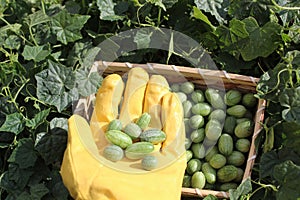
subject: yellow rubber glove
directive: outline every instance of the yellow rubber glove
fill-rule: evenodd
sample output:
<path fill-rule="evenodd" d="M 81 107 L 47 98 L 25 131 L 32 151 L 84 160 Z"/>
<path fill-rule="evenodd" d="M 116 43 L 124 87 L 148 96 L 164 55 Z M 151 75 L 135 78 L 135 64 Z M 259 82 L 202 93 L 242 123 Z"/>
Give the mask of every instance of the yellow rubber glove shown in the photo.
<path fill-rule="evenodd" d="M 182 181 L 186 166 L 186 157 L 184 147 L 184 143 L 185 133 L 182 121 L 183 115 L 181 103 L 175 94 L 168 92 L 158 101 L 162 109 L 158 111 L 161 115 L 161 125 L 167 136 L 166 140 L 169 145 L 163 145 L 162 152 L 156 152 L 161 167 L 152 171 L 146 171 L 140 168 L 138 162 L 124 159 L 115 163 L 108 161 L 101 155 L 101 150 L 108 144 L 104 136 L 107 124 L 113 119 L 118 118 L 114 111 L 120 103 L 123 89 L 122 79 L 117 75 L 109 75 L 104 81 L 97 93 L 95 107 L 90 124 L 83 118 L 78 115 L 72 115 L 68 121 L 69 125 L 68 141 L 61 169 L 61 174 L 65 185 L 73 198 L 80 200 L 156 200 L 179 200 L 181 196 Z M 129 73 L 124 96 L 123 103 L 121 111 L 123 117 L 121 118 L 127 122 L 132 121 L 142 114 L 143 110 L 143 103 L 141 108 L 139 104 L 144 102 L 145 95 L 146 85 L 148 81 L 145 82 L 141 79 L 146 75 L 145 71 L 139 68 L 133 68 Z M 135 70 L 139 72 L 141 80 L 139 83 L 141 87 L 134 83 L 135 74 Z M 135 85 L 136 89 L 129 88 L 131 84 Z M 126 102 L 126 109 L 124 109 L 124 102 Z M 130 92 L 126 96 L 126 91 Z"/>

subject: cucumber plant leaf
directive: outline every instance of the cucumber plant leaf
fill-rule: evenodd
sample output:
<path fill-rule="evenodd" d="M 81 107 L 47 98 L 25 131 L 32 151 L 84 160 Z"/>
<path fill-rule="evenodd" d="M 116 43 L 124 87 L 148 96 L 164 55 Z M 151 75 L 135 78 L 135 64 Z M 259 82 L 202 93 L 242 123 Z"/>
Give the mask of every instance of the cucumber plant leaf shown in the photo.
<path fill-rule="evenodd" d="M 90 72 L 89 68 L 83 68 L 83 67 L 76 71 L 76 78 L 77 86 L 79 94 L 85 97 L 97 92 L 97 90 L 101 84 L 102 78 L 99 74 L 98 72 Z"/>
<path fill-rule="evenodd" d="M 209 13 L 215 17 L 217 21 L 221 24 L 225 23 L 227 21 L 225 18 L 224 14 L 224 10 L 221 9 L 226 9 L 226 6 L 223 6 L 223 3 L 226 1 L 220 0 L 204 0 L 206 1 L 200 0 L 194 0 L 195 5 L 196 3 L 197 8 L 206 12 Z"/>
<path fill-rule="evenodd" d="M 23 56 L 25 60 L 35 60 L 33 61 L 37 62 L 44 60 L 49 54 L 50 56 L 51 51 L 49 50 L 47 45 L 39 46 L 33 46 L 25 45 L 24 49 L 22 53 Z"/>
<path fill-rule="evenodd" d="M 48 64 L 48 68 L 35 75 L 37 83 L 37 95 L 39 99 L 48 104 L 56 107 L 59 112 L 60 112 L 68 106 L 70 105 L 73 100 L 78 98 L 78 90 L 75 86 L 75 75 L 71 68 L 68 68 L 61 64 L 53 62 L 54 61 L 49 60 Z"/>
<path fill-rule="evenodd" d="M 282 118 L 288 122 L 295 122 L 299 124 L 300 124 L 300 86 L 296 88 L 287 88 L 280 94 L 279 99 L 281 106 L 284 106 L 282 107 L 287 108 L 282 111 Z"/>
<path fill-rule="evenodd" d="M 122 19 L 123 19 L 123 17 L 115 14 L 115 13 L 114 9 L 115 5 L 113 1 L 114 0 L 97 0 L 97 5 L 100 12 L 100 19 L 105 20 L 112 21 L 116 21 Z"/>
<path fill-rule="evenodd" d="M 34 144 L 31 138 L 23 138 L 18 141 L 18 145 L 17 146 L 12 153 L 8 160 L 8 162 L 12 162 L 18 164 L 22 170 L 26 168 L 35 166 L 35 162 L 37 159 L 37 155 L 35 150 L 34 149 Z"/>
<path fill-rule="evenodd" d="M 32 129 L 35 129 L 45 121 L 50 112 L 50 108 L 43 110 L 38 113 L 31 119 L 26 121 L 26 126 Z"/>
<path fill-rule="evenodd" d="M 251 180 L 252 179 L 248 178 L 242 182 L 238 187 L 237 189 L 230 189 L 229 192 L 230 196 L 230 200 L 239 200 L 242 195 L 245 195 L 251 192 L 252 190 Z"/>
<path fill-rule="evenodd" d="M 51 27 L 54 33 L 56 33 L 57 40 L 65 44 L 70 43 L 68 42 L 73 42 L 82 38 L 81 32 L 80 31 L 83 27 L 84 25 L 90 17 L 90 16 L 85 15 L 71 14 L 66 11 L 67 10 L 62 10 L 51 18 L 51 22 L 52 26 Z"/>
<path fill-rule="evenodd" d="M 25 126 L 25 122 L 24 118 L 20 113 L 16 112 L 8 115 L 6 115 L 6 119 L 5 121 L 0 128 L 0 131 L 7 132 L 11 132 L 17 135 L 22 132 Z"/>

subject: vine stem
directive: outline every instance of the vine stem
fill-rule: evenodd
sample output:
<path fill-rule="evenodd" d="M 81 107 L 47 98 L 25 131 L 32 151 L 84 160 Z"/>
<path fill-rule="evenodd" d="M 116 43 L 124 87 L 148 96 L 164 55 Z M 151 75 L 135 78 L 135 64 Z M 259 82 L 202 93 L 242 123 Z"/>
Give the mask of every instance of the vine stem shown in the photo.
<path fill-rule="evenodd" d="M 276 0 L 271 0 L 271 1 L 276 8 L 283 10 L 300 10 L 300 7 L 291 7 L 281 6 L 274 1 Z"/>

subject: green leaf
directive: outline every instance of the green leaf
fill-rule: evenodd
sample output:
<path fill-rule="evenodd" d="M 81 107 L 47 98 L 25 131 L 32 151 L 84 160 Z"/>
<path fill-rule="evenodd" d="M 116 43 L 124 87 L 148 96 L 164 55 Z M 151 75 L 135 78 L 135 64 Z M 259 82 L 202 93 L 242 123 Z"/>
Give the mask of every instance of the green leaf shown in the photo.
<path fill-rule="evenodd" d="M 78 91 L 75 87 L 75 75 L 70 67 L 68 68 L 58 63 L 52 62 L 54 61 L 49 60 L 48 64 L 49 68 L 44 70 L 41 72 L 35 75 L 37 82 L 37 97 L 42 101 L 51 105 L 54 105 L 58 110 L 60 112 L 70 105 L 73 100 L 78 99 Z"/>
<path fill-rule="evenodd" d="M 216 27 L 212 25 L 212 24 L 209 20 L 207 16 L 200 10 L 197 7 L 193 6 L 193 17 L 195 17 L 195 18 L 200 20 L 207 24 L 213 31 L 214 29 L 215 31 Z"/>
<path fill-rule="evenodd" d="M 76 78 L 77 86 L 79 94 L 85 97 L 97 92 L 97 90 L 99 87 L 102 81 L 102 77 L 100 76 L 98 72 L 91 72 L 90 73 L 89 68 L 85 68 L 83 67 L 76 71 Z"/>
<path fill-rule="evenodd" d="M 81 66 L 83 63 L 83 59 L 84 61 L 85 56 L 87 56 L 89 52 L 92 48 L 93 46 L 91 41 L 82 42 L 80 41 L 75 43 L 72 49 L 69 53 L 67 63 L 68 61 L 68 65 L 73 66 L 74 66 L 79 63 Z"/>
<path fill-rule="evenodd" d="M 6 119 L 4 123 L 0 128 L 0 131 L 11 132 L 17 135 L 22 132 L 25 126 L 25 124 L 24 117 L 19 113 L 17 112 L 12 114 L 6 115 Z"/>
<path fill-rule="evenodd" d="M 68 119 L 66 118 L 53 118 L 50 122 L 50 129 L 59 128 L 64 129 L 62 130 L 68 131 Z"/>
<path fill-rule="evenodd" d="M 204 10 L 204 11 L 209 13 L 215 17 L 220 24 L 222 24 L 227 21 L 226 20 L 224 17 L 221 9 L 226 9 L 226 7 L 221 5 L 223 4 L 223 0 L 194 0 L 194 2 L 199 10 Z"/>
<path fill-rule="evenodd" d="M 24 49 L 22 53 L 23 56 L 25 60 L 35 60 L 33 61 L 38 62 L 43 60 L 52 52 L 47 48 L 49 48 L 48 45 L 38 46 L 31 46 L 25 45 Z"/>
<path fill-rule="evenodd" d="M 10 49 L 14 49 L 18 50 L 19 49 L 21 45 L 21 41 L 19 37 L 15 35 L 10 35 L 5 41 L 3 45 L 6 48 Z"/>
<path fill-rule="evenodd" d="M 282 112 L 282 118 L 286 120 L 288 122 L 295 122 L 299 124 L 300 124 L 300 86 L 297 88 L 287 88 L 280 93 L 279 99 L 281 106 L 285 107 L 286 109 L 285 108 Z"/>
<path fill-rule="evenodd" d="M 53 170 L 50 175 L 51 180 L 49 182 L 48 180 L 47 186 L 49 189 L 52 196 L 56 199 L 62 199 L 60 200 L 68 199 L 69 193 L 65 186 L 63 182 L 59 171 L 55 170 Z"/>
<path fill-rule="evenodd" d="M 49 22 L 51 20 L 50 17 L 41 10 L 39 10 L 35 12 L 29 15 L 28 14 L 27 21 L 28 19 L 27 24 L 31 27 L 44 23 Z"/>
<path fill-rule="evenodd" d="M 241 21 L 236 19 L 232 19 L 229 23 L 229 27 L 222 25 L 217 28 L 216 33 L 220 38 L 220 42 L 221 40 L 223 42 L 225 46 L 229 46 L 237 42 L 243 38 L 247 38 L 249 35 L 246 29 L 246 27 L 245 23 Z"/>
<path fill-rule="evenodd" d="M 10 163 L 8 167 L 8 171 L 9 177 L 10 180 L 15 182 L 18 187 L 22 190 L 23 190 L 28 183 L 29 180 L 32 175 L 33 175 L 34 171 L 30 168 L 23 169 L 19 167 L 19 165 L 14 163 Z"/>
<path fill-rule="evenodd" d="M 116 21 L 122 19 L 123 19 L 123 17 L 115 14 L 114 7 L 115 6 L 113 0 L 97 0 L 97 5 L 100 12 L 100 19 L 105 20 L 112 21 Z"/>
<path fill-rule="evenodd" d="M 267 57 L 277 49 L 282 39 L 280 35 L 282 28 L 279 24 L 273 22 L 269 22 L 264 25 L 261 27 L 258 25 L 256 20 L 252 17 L 249 17 L 243 20 L 245 24 L 246 29 L 249 34 L 249 38 L 243 41 L 244 42 L 239 45 L 239 50 L 241 53 L 241 55 L 245 61 L 249 61 L 254 59 L 258 57 Z"/>
<path fill-rule="evenodd" d="M 263 154 L 262 155 L 259 164 L 259 175 L 262 179 L 266 177 L 274 175 L 273 174 L 273 170 L 274 166 L 280 163 L 280 161 L 276 152 L 274 151 L 270 151 Z"/>
<path fill-rule="evenodd" d="M 44 122 L 45 122 L 46 119 L 50 112 L 50 108 L 45 110 L 44 110 L 35 115 L 34 118 L 31 119 L 26 121 L 26 126 L 32 129 L 35 129 Z"/>
<path fill-rule="evenodd" d="M 251 192 L 252 190 L 251 180 L 252 179 L 248 178 L 242 182 L 238 187 L 237 189 L 230 189 L 229 192 L 230 196 L 230 200 L 239 200 L 242 195 L 245 195 Z"/>
<path fill-rule="evenodd" d="M 42 199 L 42 197 L 46 195 L 46 194 L 50 192 L 49 191 L 48 189 L 44 184 L 40 183 L 40 184 L 31 185 L 30 187 L 31 199 Z"/>
<path fill-rule="evenodd" d="M 3 172 L 0 176 L 0 188 L 4 189 L 10 193 L 14 194 L 14 196 L 20 193 L 21 193 L 22 189 L 21 191 L 16 184 L 15 183 L 15 182 L 9 179 L 9 173 L 10 172 L 7 171 Z"/>
<path fill-rule="evenodd" d="M 172 5 L 174 5 L 179 1 L 177 0 L 162 0 L 162 4 L 168 9 L 172 7 L 174 6 Z"/>
<path fill-rule="evenodd" d="M 12 162 L 18 164 L 21 169 L 26 169 L 24 168 L 33 167 L 35 164 L 36 159 L 37 161 L 37 156 L 35 151 L 34 150 L 34 145 L 32 139 L 28 138 L 23 138 L 18 141 L 18 145 L 17 146 L 12 153 L 8 160 L 8 162 Z"/>
<path fill-rule="evenodd" d="M 135 36 L 134 37 L 134 41 L 137 45 L 137 49 L 141 49 L 148 48 L 151 41 L 152 32 L 148 32 L 150 31 L 147 29 L 141 29 L 137 31 Z"/>
<path fill-rule="evenodd" d="M 64 152 L 66 147 L 67 141 L 67 134 L 66 130 L 59 128 L 53 128 L 55 129 L 51 129 L 49 133 L 44 134 L 35 145 L 35 149 L 40 153 L 42 157 L 45 161 L 47 165 L 53 163 L 62 161 L 63 155 Z"/>
<path fill-rule="evenodd" d="M 76 41 L 77 40 L 82 38 L 80 31 L 90 17 L 90 16 L 86 15 L 82 15 L 72 14 L 68 13 L 66 10 L 62 10 L 51 18 L 52 30 L 56 33 L 57 39 L 58 40 L 65 44 Z"/>
<path fill-rule="evenodd" d="M 286 161 L 274 167 L 274 178 L 279 182 L 281 186 L 280 186 L 278 191 L 276 194 L 277 199 L 281 199 L 292 200 L 297 199 L 300 197 L 300 193 L 299 189 L 300 185 L 299 181 L 300 177 L 300 166 L 296 165 L 291 161 Z"/>

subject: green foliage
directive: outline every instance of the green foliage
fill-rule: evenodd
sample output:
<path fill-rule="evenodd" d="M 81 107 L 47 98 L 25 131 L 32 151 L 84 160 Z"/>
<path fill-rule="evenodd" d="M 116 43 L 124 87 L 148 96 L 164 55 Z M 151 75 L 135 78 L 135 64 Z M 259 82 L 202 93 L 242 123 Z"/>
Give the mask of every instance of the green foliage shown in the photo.
<path fill-rule="evenodd" d="M 252 176 L 252 193 L 250 179 L 240 185 L 238 189 L 230 192 L 231 198 L 266 199 L 292 199 L 299 198 L 297 178 L 299 174 L 300 117 L 299 104 L 300 65 L 299 0 L 242 0 L 238 1 L 220 0 L 205 1 L 195 0 L 134 0 L 130 1 L 114 0 L 100 0 L 82 1 L 78 0 L 54 1 L 14 0 L 8 1 L 0 0 L 0 165 L 1 169 L 0 184 L 0 199 L 70 199 L 69 194 L 64 186 L 59 173 L 60 166 L 67 139 L 67 120 L 72 113 L 72 102 L 82 96 L 87 96 L 95 92 L 101 83 L 102 77 L 95 72 L 89 72 L 97 53 L 119 61 L 134 62 L 153 62 L 187 66 L 197 63 L 202 67 L 202 56 L 203 48 L 207 50 L 219 69 L 261 78 L 257 88 L 257 96 L 268 101 L 264 125 L 265 131 L 260 135 L 263 145 L 258 149 L 259 155 Z M 128 49 L 139 49 L 131 52 L 118 52 L 119 58 L 111 52 L 120 49 L 123 40 L 122 35 L 117 35 L 119 43 L 108 42 L 105 51 L 96 46 L 107 38 L 127 30 L 145 27 L 172 29 L 185 34 L 202 44 L 201 48 L 192 48 L 189 43 L 185 49 L 177 49 L 183 44 L 180 39 L 166 37 L 161 41 L 154 37 L 152 32 L 142 28 L 133 35 L 132 44 Z M 150 45 L 156 47 L 167 46 L 168 52 L 157 49 L 147 49 Z M 205 199 L 216 199 L 210 195 Z"/>

